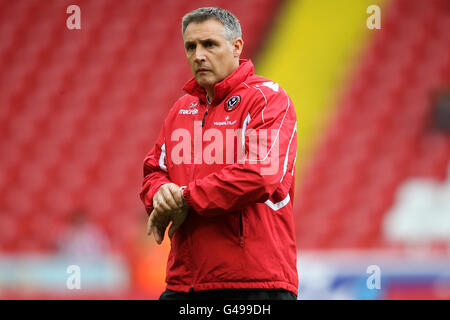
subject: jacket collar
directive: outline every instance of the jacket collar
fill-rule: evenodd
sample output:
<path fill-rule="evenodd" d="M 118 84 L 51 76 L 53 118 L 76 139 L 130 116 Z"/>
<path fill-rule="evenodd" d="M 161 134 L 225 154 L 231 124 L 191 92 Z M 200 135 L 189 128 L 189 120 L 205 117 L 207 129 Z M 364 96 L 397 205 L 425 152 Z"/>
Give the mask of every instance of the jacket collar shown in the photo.
<path fill-rule="evenodd" d="M 227 77 L 215 85 L 214 90 L 214 98 L 212 102 L 213 105 L 217 104 L 221 101 L 236 87 L 250 76 L 254 74 L 254 66 L 250 59 L 239 59 L 239 67 L 235 70 Z M 197 97 L 204 103 L 206 103 L 206 90 L 198 84 L 194 77 L 184 85 L 183 90 L 189 94 Z"/>

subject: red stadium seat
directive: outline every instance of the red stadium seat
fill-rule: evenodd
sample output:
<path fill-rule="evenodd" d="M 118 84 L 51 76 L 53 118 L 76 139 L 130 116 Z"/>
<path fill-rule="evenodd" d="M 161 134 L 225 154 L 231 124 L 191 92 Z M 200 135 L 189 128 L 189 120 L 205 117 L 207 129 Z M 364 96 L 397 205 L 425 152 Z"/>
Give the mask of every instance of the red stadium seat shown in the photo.
<path fill-rule="evenodd" d="M 177 1 L 86 1 L 82 3 L 83 10 L 82 33 L 58 27 L 65 22 L 61 13 L 69 3 L 62 1 L 50 1 L 42 6 L 39 1 L 26 0 L 10 2 L 0 0 L 1 36 L 0 51 L 2 72 L 0 78 L 0 116 L 2 153 L 7 152 L 8 158 L 0 159 L 1 178 L 0 189 L 6 195 L 0 202 L 0 207 L 11 214 L 12 219 L 33 216 L 36 212 L 53 217 L 64 217 L 76 207 L 83 206 L 93 218 L 115 215 L 133 214 L 142 208 L 138 195 L 142 172 L 142 161 L 155 139 L 162 121 L 170 107 L 182 93 L 181 87 L 191 76 L 182 48 L 180 29 L 180 16 L 202 3 Z M 246 28 L 246 50 L 251 53 L 257 45 L 277 0 L 258 1 L 258 12 L 251 10 L 240 20 Z M 0 243 L 0 251 L 6 242 L 16 241 L 10 248 L 33 250 L 46 250 L 46 234 L 34 230 L 28 239 L 10 237 L 8 241 Z M 222 4 L 232 10 L 238 10 L 242 7 L 254 7 L 256 2 L 227 1 Z M 125 218 L 116 223 L 127 230 L 136 222 Z M 118 248 L 129 237 L 128 233 L 118 240 Z M 166 50 L 169 46 L 181 50 Z"/>
<path fill-rule="evenodd" d="M 372 45 L 357 71 L 337 114 L 313 161 L 306 171 L 300 184 L 298 201 L 306 201 L 304 205 L 296 204 L 298 222 L 306 226 L 297 228 L 298 243 L 304 248 L 371 248 L 390 245 L 382 236 L 381 227 L 385 213 L 392 205 L 394 196 L 399 185 L 410 176 L 420 176 L 443 180 L 447 178 L 447 170 L 450 159 L 450 140 L 444 134 L 432 133 L 429 128 L 428 118 L 432 105 L 432 93 L 441 86 L 449 85 L 450 58 L 448 54 L 450 43 L 448 28 L 450 17 L 443 1 L 417 1 L 397 0 L 389 6 L 383 22 L 383 30 L 377 34 Z"/>

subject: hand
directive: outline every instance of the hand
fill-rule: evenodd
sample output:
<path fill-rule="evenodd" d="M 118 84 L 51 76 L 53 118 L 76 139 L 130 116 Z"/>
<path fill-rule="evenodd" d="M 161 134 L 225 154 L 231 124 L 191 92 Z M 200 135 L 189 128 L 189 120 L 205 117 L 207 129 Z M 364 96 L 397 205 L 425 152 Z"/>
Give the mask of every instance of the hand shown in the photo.
<path fill-rule="evenodd" d="M 170 215 L 161 214 L 154 209 L 151 213 L 148 220 L 147 225 L 147 234 L 150 235 L 153 233 L 155 241 L 159 244 L 161 244 L 164 238 L 165 231 L 171 220 L 172 222 L 168 234 L 170 239 L 175 232 L 184 222 L 186 218 L 188 213 L 188 207 L 184 207 L 177 210 L 172 211 L 172 214 Z"/>
<path fill-rule="evenodd" d="M 154 208 L 149 217 L 147 224 L 147 234 L 150 235 L 153 233 L 155 240 L 158 244 L 161 244 L 164 238 L 165 231 L 171 220 L 172 224 L 169 229 L 169 237 L 171 238 L 176 230 L 182 225 L 186 218 L 188 211 L 185 204 L 180 187 L 173 183 L 169 183 L 163 185 L 153 198 L 153 206 Z"/>
<path fill-rule="evenodd" d="M 153 200 L 153 206 L 156 211 L 161 214 L 169 215 L 173 211 L 182 208 L 184 203 L 182 195 L 179 186 L 173 183 L 168 183 L 161 186 L 158 192 L 154 195 Z"/>
<path fill-rule="evenodd" d="M 154 209 L 151 213 L 148 219 L 147 226 L 147 235 L 151 235 L 153 233 L 154 238 L 157 243 L 161 244 L 164 238 L 165 231 L 170 222 L 170 218 L 160 213 L 159 213 Z"/>
<path fill-rule="evenodd" d="M 169 238 L 171 239 L 176 230 L 182 225 L 187 217 L 188 213 L 188 208 L 185 206 L 178 211 L 174 212 L 173 216 L 172 217 L 172 223 L 169 229 L 168 234 Z"/>

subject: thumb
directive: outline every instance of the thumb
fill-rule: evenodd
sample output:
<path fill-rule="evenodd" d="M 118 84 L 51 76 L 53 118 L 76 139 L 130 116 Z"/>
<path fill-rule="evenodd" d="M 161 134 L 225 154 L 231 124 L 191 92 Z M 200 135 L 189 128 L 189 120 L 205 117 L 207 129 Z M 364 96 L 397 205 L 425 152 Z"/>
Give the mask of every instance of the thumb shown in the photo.
<path fill-rule="evenodd" d="M 168 231 L 168 235 L 170 239 L 174 236 L 173 235 L 175 232 L 179 227 L 179 225 L 176 225 L 173 221 Z"/>

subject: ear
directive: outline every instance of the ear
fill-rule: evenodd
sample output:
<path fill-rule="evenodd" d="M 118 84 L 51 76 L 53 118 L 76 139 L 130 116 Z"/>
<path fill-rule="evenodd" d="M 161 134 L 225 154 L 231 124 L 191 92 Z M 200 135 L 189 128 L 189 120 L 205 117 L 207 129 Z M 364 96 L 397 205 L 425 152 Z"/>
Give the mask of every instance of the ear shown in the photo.
<path fill-rule="evenodd" d="M 239 57 L 241 54 L 243 49 L 244 43 L 243 39 L 241 38 L 237 38 L 233 40 L 232 44 L 232 48 L 234 57 Z"/>

